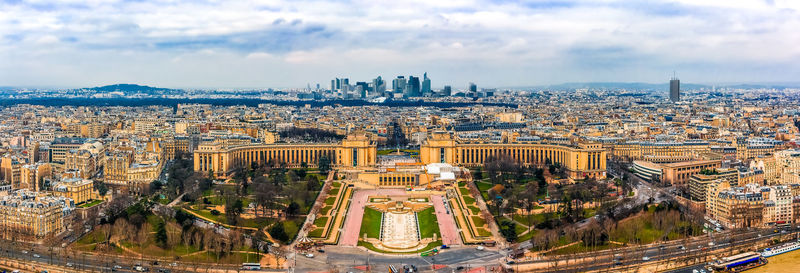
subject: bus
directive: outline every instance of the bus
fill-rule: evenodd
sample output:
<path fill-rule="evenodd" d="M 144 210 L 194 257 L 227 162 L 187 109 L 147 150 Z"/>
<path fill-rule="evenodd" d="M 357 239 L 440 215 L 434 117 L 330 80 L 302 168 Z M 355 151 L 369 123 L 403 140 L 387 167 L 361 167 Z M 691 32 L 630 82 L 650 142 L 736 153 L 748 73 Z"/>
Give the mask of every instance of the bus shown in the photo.
<path fill-rule="evenodd" d="M 243 263 L 242 265 L 242 269 L 245 270 L 261 270 L 261 266 L 260 263 Z"/>

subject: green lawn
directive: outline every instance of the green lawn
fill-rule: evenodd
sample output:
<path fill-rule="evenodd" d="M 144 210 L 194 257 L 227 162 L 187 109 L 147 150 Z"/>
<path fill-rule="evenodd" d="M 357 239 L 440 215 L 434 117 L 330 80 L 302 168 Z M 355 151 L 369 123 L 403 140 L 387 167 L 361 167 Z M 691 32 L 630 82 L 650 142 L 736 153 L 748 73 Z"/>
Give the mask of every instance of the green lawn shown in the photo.
<path fill-rule="evenodd" d="M 467 207 L 473 215 L 479 215 L 480 213 L 480 209 L 473 205 L 471 205 L 467 206 Z"/>
<path fill-rule="evenodd" d="M 327 205 L 325 206 L 320 209 L 320 213 L 323 215 L 327 215 L 328 213 L 332 208 L 332 206 L 331 205 Z"/>
<path fill-rule="evenodd" d="M 472 205 L 475 204 L 475 199 L 469 196 L 463 196 L 463 198 L 464 202 L 468 205 Z"/>
<path fill-rule="evenodd" d="M 435 211 L 433 207 L 429 207 L 417 213 L 418 223 L 419 221 L 420 235 L 423 238 L 432 238 L 433 234 L 437 234 L 437 238 L 441 237 L 439 229 L 438 222 L 436 218 Z"/>
<path fill-rule="evenodd" d="M 85 208 L 92 207 L 103 202 L 103 200 L 92 200 L 94 201 L 90 201 L 79 206 L 81 208 Z"/>
<path fill-rule="evenodd" d="M 486 225 L 486 224 L 485 220 L 482 217 L 478 216 L 471 216 L 472 220 L 476 227 L 482 227 Z"/>
<path fill-rule="evenodd" d="M 308 233 L 308 237 L 317 238 L 321 238 L 324 230 L 324 228 L 316 228 Z"/>
<path fill-rule="evenodd" d="M 469 189 L 461 187 L 459 187 L 459 190 L 462 195 L 466 196 L 470 196 L 470 192 Z"/>
<path fill-rule="evenodd" d="M 382 212 L 376 210 L 369 207 L 364 208 L 364 213 L 359 234 L 359 238 L 361 238 L 365 232 L 368 238 L 379 238 L 380 233 L 382 217 Z"/>
<path fill-rule="evenodd" d="M 339 188 L 332 188 L 329 193 L 330 196 L 334 196 L 338 195 L 339 191 Z"/>
<path fill-rule="evenodd" d="M 531 231 L 523 235 L 519 235 L 523 233 L 518 233 L 518 237 L 517 242 L 522 242 L 527 241 L 531 239 L 537 234 L 538 230 L 534 229 L 531 230 Z M 526 231 L 527 231 L 527 229 L 523 229 Z"/>
<path fill-rule="evenodd" d="M 480 193 L 482 197 L 485 201 L 489 199 L 488 194 L 488 190 L 495 185 L 492 185 L 494 184 L 476 181 L 474 182 Z"/>
<path fill-rule="evenodd" d="M 478 234 L 476 235 L 484 237 L 488 237 L 492 236 L 491 232 L 484 228 L 477 228 Z"/>
<path fill-rule="evenodd" d="M 335 203 L 336 199 L 335 197 L 330 197 L 326 198 L 324 203 L 329 206 L 331 206 Z"/>
<path fill-rule="evenodd" d="M 314 220 L 314 225 L 318 227 L 324 228 L 328 220 L 328 217 L 322 216 L 324 217 L 320 217 Z"/>

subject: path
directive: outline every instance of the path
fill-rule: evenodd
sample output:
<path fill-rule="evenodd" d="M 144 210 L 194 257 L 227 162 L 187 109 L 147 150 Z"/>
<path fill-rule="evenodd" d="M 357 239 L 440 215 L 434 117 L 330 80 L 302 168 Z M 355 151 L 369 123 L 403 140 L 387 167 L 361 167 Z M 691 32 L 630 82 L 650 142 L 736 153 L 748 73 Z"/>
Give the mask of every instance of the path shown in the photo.
<path fill-rule="evenodd" d="M 398 189 L 381 189 L 379 190 L 357 190 L 352 198 L 352 204 L 350 207 L 345 220 L 345 224 L 342 230 L 343 233 L 340 238 L 340 245 L 345 246 L 357 246 L 361 224 L 363 217 L 365 205 L 366 205 L 368 196 L 373 195 L 404 195 L 406 190 Z"/>
<path fill-rule="evenodd" d="M 181 195 L 177 196 L 174 200 L 167 204 L 168 207 L 172 207 L 176 205 L 182 198 L 186 193 L 182 193 Z"/>
<path fill-rule="evenodd" d="M 443 244 L 448 245 L 460 245 L 462 242 L 458 232 L 457 227 L 452 214 L 448 213 L 445 208 L 444 203 L 442 196 L 438 195 L 432 195 L 431 198 L 436 214 L 437 221 L 439 225 L 442 240 Z"/>

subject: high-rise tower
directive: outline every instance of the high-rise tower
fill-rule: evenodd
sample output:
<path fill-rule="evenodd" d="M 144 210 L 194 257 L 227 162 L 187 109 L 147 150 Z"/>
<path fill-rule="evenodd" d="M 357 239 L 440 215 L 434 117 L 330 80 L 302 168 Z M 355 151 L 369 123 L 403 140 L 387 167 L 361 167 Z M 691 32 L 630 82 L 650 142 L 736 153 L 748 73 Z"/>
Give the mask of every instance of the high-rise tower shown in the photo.
<path fill-rule="evenodd" d="M 680 81 L 674 74 L 670 81 L 670 101 L 675 102 L 676 102 L 680 101 Z"/>

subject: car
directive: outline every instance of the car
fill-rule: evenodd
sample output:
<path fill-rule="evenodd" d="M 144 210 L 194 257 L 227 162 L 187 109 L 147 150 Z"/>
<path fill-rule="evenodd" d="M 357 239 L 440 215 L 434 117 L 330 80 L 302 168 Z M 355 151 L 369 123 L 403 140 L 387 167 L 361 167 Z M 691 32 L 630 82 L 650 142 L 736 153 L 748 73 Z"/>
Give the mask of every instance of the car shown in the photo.
<path fill-rule="evenodd" d="M 443 245 L 439 248 L 444 249 L 449 249 L 450 247 L 446 245 Z"/>
<path fill-rule="evenodd" d="M 482 246 L 478 246 L 477 245 L 476 250 L 481 251 L 483 251 L 485 248 Z"/>
<path fill-rule="evenodd" d="M 121 269 L 123 268 L 119 265 L 115 265 L 114 264 L 113 269 Z"/>
<path fill-rule="evenodd" d="M 693 269 L 692 273 L 699 273 L 699 270 L 695 269 Z"/>
<path fill-rule="evenodd" d="M 710 242 L 709 241 L 708 246 L 713 246 L 716 244 L 714 242 Z"/>
<path fill-rule="evenodd" d="M 170 266 L 175 267 L 177 266 L 177 263 L 175 262 L 173 262 L 169 264 Z"/>
<path fill-rule="evenodd" d="M 700 268 L 699 273 L 706 273 L 706 270 L 702 269 L 701 270 Z"/>
<path fill-rule="evenodd" d="M 680 246 L 677 246 L 677 250 L 678 249 L 682 250 L 686 248 L 682 245 L 678 245 Z"/>
<path fill-rule="evenodd" d="M 643 256 L 645 257 L 642 257 L 642 261 L 648 261 L 651 259 L 647 256 Z"/>
<path fill-rule="evenodd" d="M 42 257 L 38 254 L 33 254 L 33 257 L 36 258 L 40 258 Z"/>
<path fill-rule="evenodd" d="M 325 253 L 325 250 L 323 249 L 318 249 L 317 251 L 320 253 Z"/>
<path fill-rule="evenodd" d="M 507 262 L 508 265 L 512 265 L 515 264 L 515 261 L 513 260 Z"/>
<path fill-rule="evenodd" d="M 65 265 L 68 267 L 73 267 L 74 265 L 70 262 L 69 262 Z"/>
<path fill-rule="evenodd" d="M 315 256 L 313 254 L 309 253 L 305 255 L 305 256 L 309 258 L 313 258 Z"/>
<path fill-rule="evenodd" d="M 27 250 L 23 250 L 22 253 L 24 254 L 28 254 L 28 251 Z"/>

